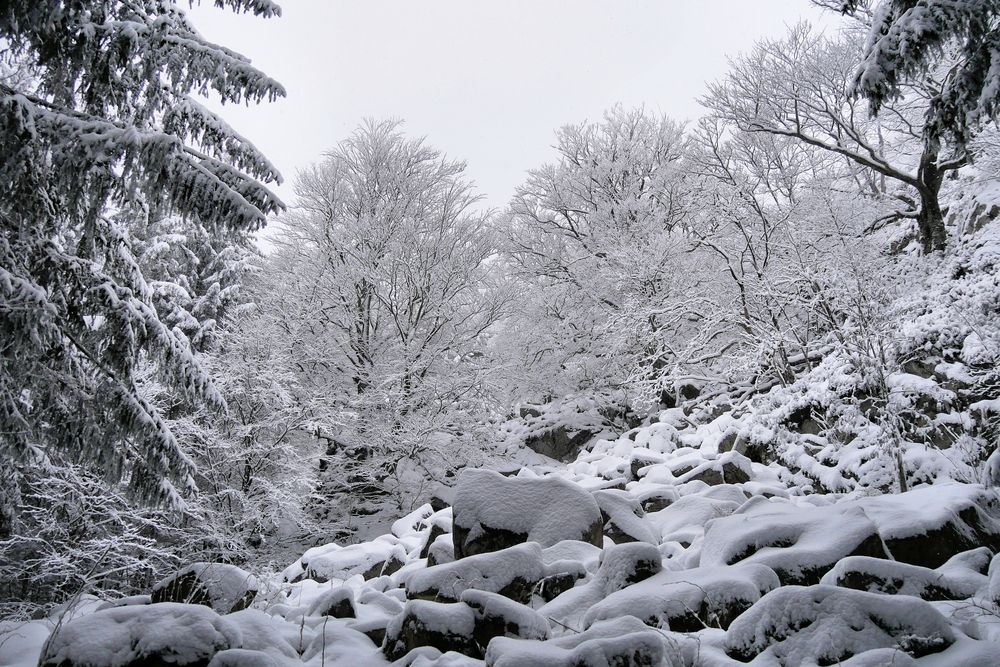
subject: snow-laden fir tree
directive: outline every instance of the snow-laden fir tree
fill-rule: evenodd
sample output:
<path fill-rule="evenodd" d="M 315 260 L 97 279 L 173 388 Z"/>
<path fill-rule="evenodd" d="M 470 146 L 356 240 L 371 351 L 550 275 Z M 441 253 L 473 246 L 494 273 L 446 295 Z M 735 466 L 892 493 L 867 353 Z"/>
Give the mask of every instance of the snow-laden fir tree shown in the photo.
<path fill-rule="evenodd" d="M 283 87 L 252 66 L 247 58 L 202 38 L 176 3 L 162 0 L 26 1 L 5 2 L 0 9 L 0 37 L 5 74 L 0 81 L 0 226 L 0 339 L 3 349 L 0 373 L 0 475 L 3 485 L 0 533 L 9 531 L 20 471 L 45 468 L 54 457 L 87 465 L 128 486 L 140 499 L 178 505 L 184 490 L 192 486 L 192 465 L 155 407 L 136 389 L 136 369 L 144 359 L 156 363 L 164 381 L 189 397 L 220 406 L 223 401 L 192 354 L 189 342 L 160 320 L 152 302 L 154 294 L 137 263 L 129 230 L 119 222 L 120 214 L 196 216 L 205 226 L 245 233 L 259 228 L 282 204 L 263 184 L 281 179 L 275 168 L 244 138 L 194 98 L 210 93 L 225 103 L 258 102 L 284 95 Z M 270 0 L 218 0 L 215 5 L 268 18 L 281 12 Z"/>

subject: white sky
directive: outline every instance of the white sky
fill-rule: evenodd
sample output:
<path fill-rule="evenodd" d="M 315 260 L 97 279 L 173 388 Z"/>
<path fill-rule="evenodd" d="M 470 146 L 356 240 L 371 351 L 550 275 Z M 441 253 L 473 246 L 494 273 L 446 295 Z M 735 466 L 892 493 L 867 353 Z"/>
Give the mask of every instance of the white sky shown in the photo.
<path fill-rule="evenodd" d="M 705 82 L 725 74 L 728 57 L 746 50 L 760 37 L 777 37 L 800 18 L 833 26 L 836 19 L 802 0 L 279 0 L 284 16 L 266 21 L 217 9 L 207 0 L 191 11 L 192 21 L 205 37 L 239 51 L 287 88 L 288 97 L 275 103 L 223 109 L 223 117 L 265 151 L 287 179 L 277 192 L 292 205 L 295 171 L 315 161 L 366 118 L 403 118 L 407 135 L 426 136 L 429 144 L 468 162 L 468 172 L 491 206 L 503 207 L 527 170 L 553 159 L 554 129 L 566 124 L 599 119 L 603 111 L 618 102 L 628 106 L 642 105 L 680 120 L 693 120 L 702 112 L 695 99 L 704 92 Z"/>

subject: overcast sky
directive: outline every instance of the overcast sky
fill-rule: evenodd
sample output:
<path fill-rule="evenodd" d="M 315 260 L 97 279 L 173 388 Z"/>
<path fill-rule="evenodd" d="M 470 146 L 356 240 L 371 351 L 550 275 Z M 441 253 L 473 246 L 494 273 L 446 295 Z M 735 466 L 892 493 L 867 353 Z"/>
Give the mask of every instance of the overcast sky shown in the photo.
<path fill-rule="evenodd" d="M 214 8 L 208 0 L 191 12 L 193 22 L 205 37 L 240 51 L 287 88 L 287 99 L 261 106 L 224 108 L 223 116 L 274 160 L 287 181 L 277 191 L 291 205 L 296 171 L 320 158 L 321 154 L 351 133 L 364 118 L 401 118 L 407 135 L 426 136 L 428 143 L 468 163 L 468 173 L 491 206 L 503 206 L 528 170 L 552 159 L 555 128 L 597 118 L 613 104 L 641 105 L 679 120 L 695 120 L 702 112 L 695 99 L 704 92 L 705 82 L 721 76 L 727 69 L 727 58 L 749 48 L 759 37 L 777 37 L 800 18 L 830 25 L 835 21 L 804 0 L 281 0 L 283 17 L 264 21 Z"/>

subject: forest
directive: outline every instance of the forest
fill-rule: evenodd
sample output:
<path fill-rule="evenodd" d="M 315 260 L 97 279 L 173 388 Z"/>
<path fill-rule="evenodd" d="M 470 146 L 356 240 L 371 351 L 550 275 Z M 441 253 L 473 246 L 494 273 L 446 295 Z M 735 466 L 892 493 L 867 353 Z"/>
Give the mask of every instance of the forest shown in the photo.
<path fill-rule="evenodd" d="M 552 128 L 553 158 L 529 171 L 501 209 L 488 207 L 463 163 L 391 119 L 369 119 L 291 178 L 294 198 L 281 201 L 277 167 L 205 101 L 260 105 L 287 95 L 284 87 L 237 52 L 204 38 L 178 0 L 12 0 L 0 4 L 0 513 L 0 666 L 86 667 L 335 665 L 648 667 L 1000 665 L 1000 56 L 1000 0 L 795 0 L 824 8 L 836 29 L 798 23 L 732 57 L 727 74 L 704 85 L 701 118 L 684 123 L 643 107 L 610 106 L 601 118 Z M 219 8 L 280 21 L 273 0 L 213 0 Z"/>

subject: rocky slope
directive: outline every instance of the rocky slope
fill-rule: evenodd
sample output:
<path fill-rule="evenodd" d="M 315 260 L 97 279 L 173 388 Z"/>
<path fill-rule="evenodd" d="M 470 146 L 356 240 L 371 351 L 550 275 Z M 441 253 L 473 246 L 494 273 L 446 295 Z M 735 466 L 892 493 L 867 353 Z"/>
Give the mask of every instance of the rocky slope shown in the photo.
<path fill-rule="evenodd" d="M 51 618 L 19 627 L 0 648 L 0 664 L 84 667 L 139 665 L 495 665 L 666 665 L 680 667 L 739 665 L 1000 665 L 1000 512 L 1000 499 L 994 489 L 940 477 L 899 494 L 815 493 L 800 471 L 761 456 L 741 435 L 732 412 L 702 419 L 677 407 L 615 439 L 595 439 L 569 464 L 539 459 L 515 472 L 463 471 L 448 506 L 438 498 L 395 522 L 390 533 L 356 546 L 329 544 L 310 549 L 278 576 L 258 579 L 229 565 L 194 564 L 157 586 L 151 595 L 100 604 L 82 599 L 55 629 Z"/>

